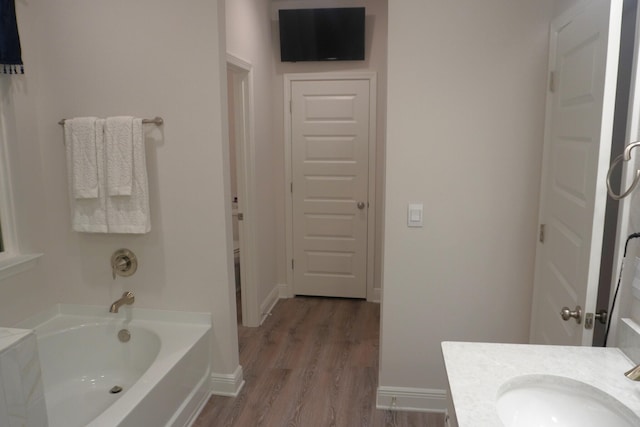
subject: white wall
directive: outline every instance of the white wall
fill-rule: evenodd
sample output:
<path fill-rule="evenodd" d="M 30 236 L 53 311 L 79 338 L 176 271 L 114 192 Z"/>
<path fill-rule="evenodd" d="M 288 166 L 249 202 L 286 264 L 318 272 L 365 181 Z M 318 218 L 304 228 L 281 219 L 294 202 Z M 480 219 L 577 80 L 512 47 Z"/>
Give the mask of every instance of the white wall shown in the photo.
<path fill-rule="evenodd" d="M 257 229 L 255 233 L 256 249 L 256 283 L 258 294 L 258 304 L 262 305 L 277 286 L 276 227 L 276 187 L 274 166 L 277 162 L 277 147 L 273 137 L 274 122 L 272 101 L 273 97 L 273 77 L 274 73 L 271 49 L 271 27 L 268 1 L 238 0 L 226 1 L 227 52 L 250 63 L 253 69 L 254 111 L 255 168 L 254 172 L 255 182 L 254 218 Z"/>
<path fill-rule="evenodd" d="M 272 47 L 271 51 L 275 65 L 275 78 L 273 82 L 273 99 L 272 108 L 276 125 L 274 129 L 274 140 L 278 142 L 275 155 L 277 211 L 278 249 L 278 283 L 285 283 L 287 269 L 290 265 L 290 261 L 285 259 L 285 235 L 284 128 L 284 100 L 283 75 L 287 73 L 301 73 L 365 71 L 375 71 L 377 75 L 377 119 L 376 211 L 376 239 L 374 251 L 374 291 L 379 293 L 382 275 L 382 233 L 384 206 L 384 162 L 386 137 L 387 95 L 387 0 L 273 0 L 271 9 L 272 29 Z M 277 11 L 282 8 L 339 7 L 366 7 L 365 61 L 303 62 L 293 63 L 280 61 L 278 15 Z"/>
<path fill-rule="evenodd" d="M 627 255 L 623 262 L 623 269 L 620 287 L 616 304 L 616 310 L 617 316 L 614 316 L 614 324 L 620 318 L 630 318 L 640 325 L 640 289 L 634 289 L 634 285 L 640 281 L 640 245 L 640 239 L 636 238 L 629 241 L 627 251 Z M 636 190 L 626 199 L 621 202 L 630 204 L 630 215 L 628 219 L 628 227 L 627 234 L 619 237 L 619 243 L 624 245 L 628 234 L 635 233 L 640 229 L 640 193 Z M 619 346 L 616 340 L 615 332 L 617 328 L 617 323 L 613 328 L 614 333 L 609 340 L 609 345 Z M 636 159 L 634 168 L 640 167 L 640 162 Z M 614 293 L 617 281 L 614 281 L 612 287 Z"/>
<path fill-rule="evenodd" d="M 608 342 L 608 346 L 622 346 L 617 342 L 618 318 L 630 318 L 640 325 L 640 289 L 632 285 L 640 283 L 640 238 L 635 238 L 628 242 L 626 257 L 622 261 L 622 275 L 614 312 L 613 323 Z M 622 220 L 628 226 L 623 235 L 618 236 L 618 243 L 623 251 L 628 234 L 640 232 L 640 192 L 637 188 L 626 198 L 620 201 L 622 214 Z M 632 164 L 627 165 L 628 172 L 640 169 L 640 158 L 635 157 Z M 618 272 L 612 284 L 612 292 L 615 293 L 619 272 L 620 265 L 616 265 L 613 270 Z M 627 189 L 633 178 L 633 171 L 626 184 L 622 184 L 623 188 Z M 637 97 L 640 90 L 636 87 L 632 96 Z M 638 139 L 632 135 L 629 141 L 634 141 Z M 637 150 L 631 154 L 637 156 Z M 634 103 L 638 105 L 637 99 Z"/>
<path fill-rule="evenodd" d="M 15 144 L 26 156 L 16 161 L 17 177 L 33 173 L 33 194 L 21 190 L 17 197 L 21 209 L 33 208 L 22 220 L 39 232 L 32 238 L 35 249 L 45 253 L 39 268 L 10 282 L 8 295 L 23 311 L 4 314 L 2 319 L 12 323 L 56 302 L 104 305 L 105 309 L 125 290 L 135 291 L 137 307 L 212 312 L 214 337 L 213 372 L 230 375 L 238 366 L 231 242 L 227 153 L 226 92 L 226 67 L 224 57 L 224 3 L 199 0 L 179 4 L 169 0 L 86 2 L 54 0 L 43 2 L 18 2 L 19 23 L 26 58 L 25 99 L 15 110 Z M 91 115 L 106 116 L 127 114 L 143 117 L 163 116 L 164 127 L 146 126 L 152 231 L 146 235 L 106 235 L 71 233 L 62 129 L 57 123 L 61 118 Z M 135 276 L 112 281 L 109 260 L 113 251 L 126 246 L 137 254 L 140 266 Z"/>
<path fill-rule="evenodd" d="M 526 342 L 528 337 L 536 235 L 541 159 L 543 139 L 548 40 L 548 29 L 554 1 L 518 2 L 504 0 L 440 2 L 406 1 L 389 3 L 389 54 L 384 267 L 381 340 L 380 386 L 445 390 L 446 378 L 439 342 L 447 340 Z M 424 228 L 406 228 L 406 211 L 408 202 L 424 202 Z"/>

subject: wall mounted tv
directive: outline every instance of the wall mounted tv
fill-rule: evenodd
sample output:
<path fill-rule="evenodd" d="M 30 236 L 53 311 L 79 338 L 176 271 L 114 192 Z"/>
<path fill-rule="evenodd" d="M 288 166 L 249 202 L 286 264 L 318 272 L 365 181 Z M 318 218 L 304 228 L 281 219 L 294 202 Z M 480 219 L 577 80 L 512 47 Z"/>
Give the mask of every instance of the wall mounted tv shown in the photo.
<path fill-rule="evenodd" d="M 351 8 L 295 9 L 279 9 L 279 19 L 281 62 L 314 61 L 364 60 L 365 42 L 365 7 Z"/>

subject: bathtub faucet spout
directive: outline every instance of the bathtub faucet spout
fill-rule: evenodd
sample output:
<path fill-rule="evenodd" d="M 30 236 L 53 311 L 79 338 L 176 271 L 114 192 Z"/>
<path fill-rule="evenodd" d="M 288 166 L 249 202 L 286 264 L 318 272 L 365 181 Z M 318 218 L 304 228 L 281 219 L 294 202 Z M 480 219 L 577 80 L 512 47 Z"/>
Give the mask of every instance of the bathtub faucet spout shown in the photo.
<path fill-rule="evenodd" d="M 113 303 L 110 308 L 109 312 L 112 313 L 118 313 L 119 308 L 123 305 L 131 305 L 134 303 L 135 299 L 134 295 L 132 292 L 128 291 L 123 293 L 122 297 Z"/>

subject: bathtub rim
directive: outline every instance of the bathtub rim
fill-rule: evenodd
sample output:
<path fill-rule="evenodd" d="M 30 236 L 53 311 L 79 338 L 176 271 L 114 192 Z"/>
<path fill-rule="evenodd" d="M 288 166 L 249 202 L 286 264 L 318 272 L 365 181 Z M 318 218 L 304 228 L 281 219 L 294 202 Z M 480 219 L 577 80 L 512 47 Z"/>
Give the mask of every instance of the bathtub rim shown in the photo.
<path fill-rule="evenodd" d="M 206 326 L 212 326 L 212 317 L 211 313 L 201 312 L 191 312 L 131 307 L 122 307 L 118 313 L 109 313 L 108 308 L 103 306 L 91 305 L 61 304 L 55 304 L 55 305 L 23 320 L 11 327 L 13 328 L 34 330 L 58 316 L 69 316 L 92 317 L 103 318 L 109 320 L 139 320 L 163 322 L 192 324 Z"/>

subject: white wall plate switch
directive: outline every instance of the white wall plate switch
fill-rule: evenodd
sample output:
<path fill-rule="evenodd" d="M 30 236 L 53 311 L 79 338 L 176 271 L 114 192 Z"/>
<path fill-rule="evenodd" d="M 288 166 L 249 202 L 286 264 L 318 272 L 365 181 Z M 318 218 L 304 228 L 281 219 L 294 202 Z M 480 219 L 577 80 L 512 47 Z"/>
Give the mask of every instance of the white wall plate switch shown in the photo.
<path fill-rule="evenodd" d="M 412 203 L 408 205 L 408 210 L 407 227 L 423 227 L 423 203 Z"/>

